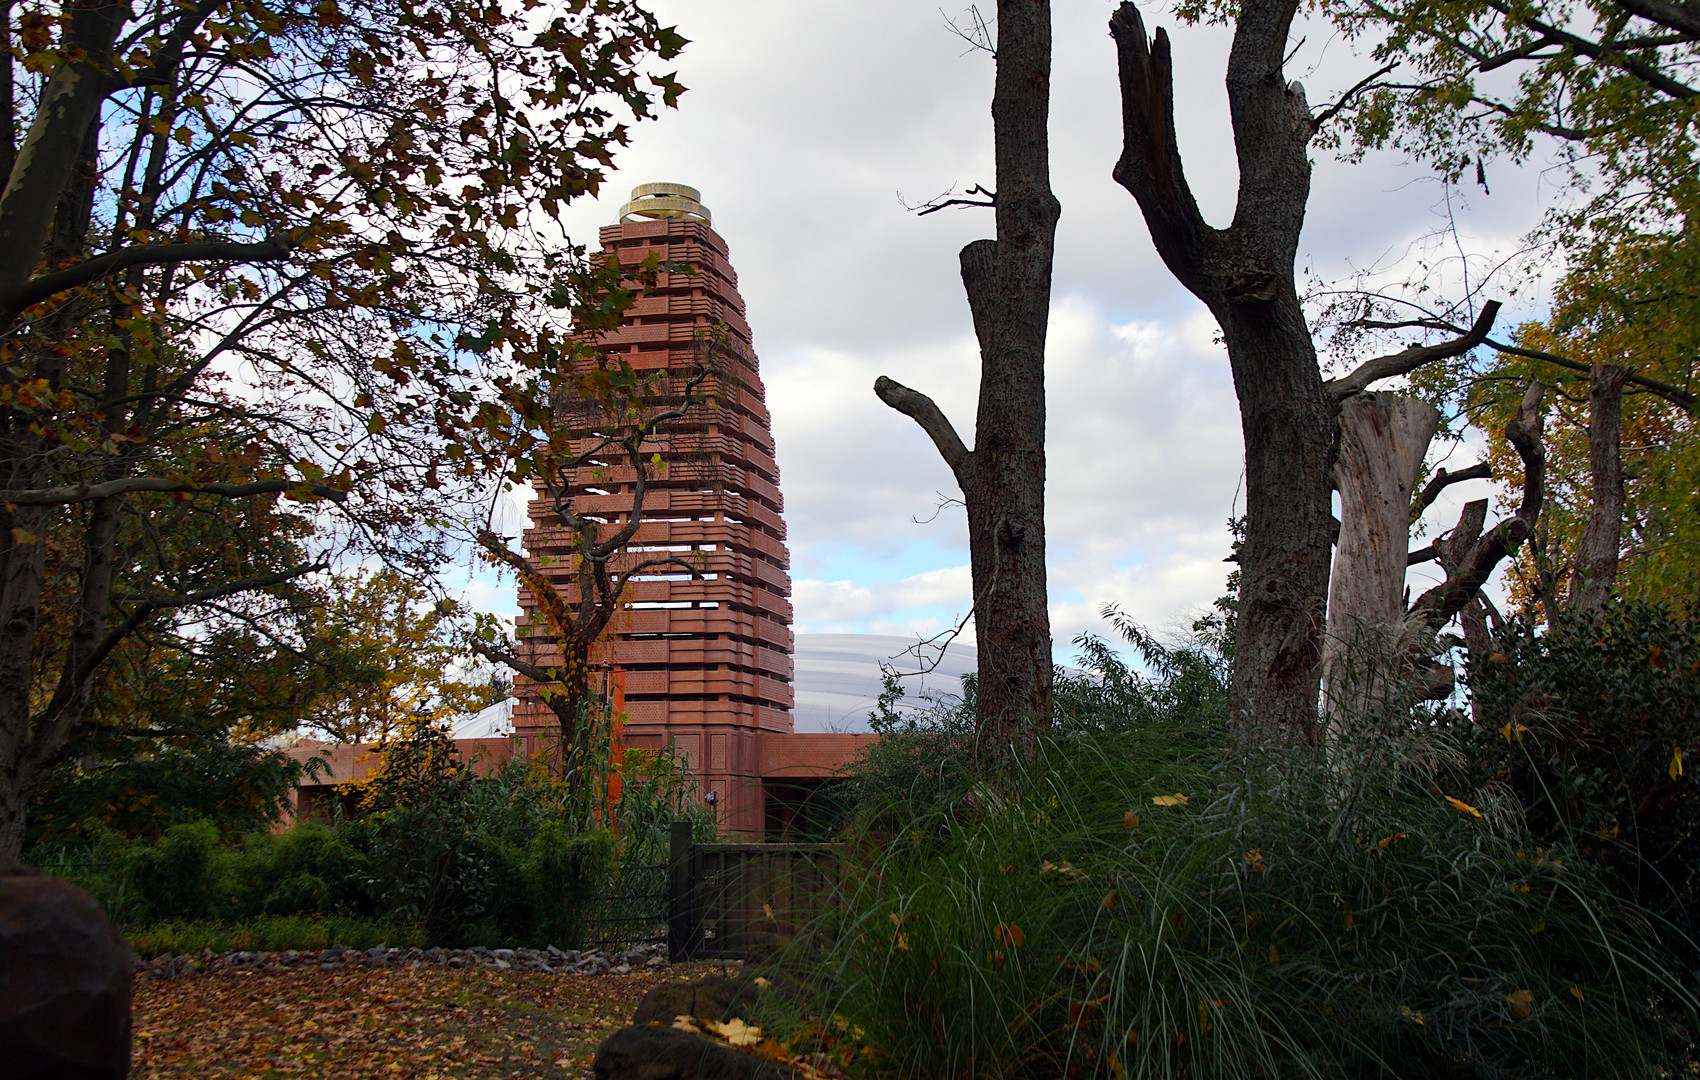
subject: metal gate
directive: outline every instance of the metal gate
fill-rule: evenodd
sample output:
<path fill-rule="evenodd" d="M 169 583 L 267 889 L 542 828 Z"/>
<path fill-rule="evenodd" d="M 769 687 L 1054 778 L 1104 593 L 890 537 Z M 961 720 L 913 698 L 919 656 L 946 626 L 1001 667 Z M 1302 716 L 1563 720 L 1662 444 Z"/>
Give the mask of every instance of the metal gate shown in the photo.
<path fill-rule="evenodd" d="M 782 843 L 693 843 L 690 822 L 678 821 L 672 825 L 668 943 L 670 956 L 676 961 L 693 958 L 741 958 L 794 936 L 820 913 L 819 902 L 830 893 L 838 853 L 835 845 Z"/>

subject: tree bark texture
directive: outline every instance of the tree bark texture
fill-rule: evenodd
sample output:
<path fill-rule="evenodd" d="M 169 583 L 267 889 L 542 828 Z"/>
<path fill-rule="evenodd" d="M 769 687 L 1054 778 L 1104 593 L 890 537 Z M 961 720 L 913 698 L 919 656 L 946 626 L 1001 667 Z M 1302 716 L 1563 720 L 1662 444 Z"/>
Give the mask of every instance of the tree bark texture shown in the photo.
<path fill-rule="evenodd" d="M 1341 523 L 1330 579 L 1324 664 L 1325 695 L 1331 724 L 1337 725 L 1363 703 L 1363 693 L 1384 681 L 1391 648 L 1405 613 L 1405 590 L 1412 502 L 1428 446 L 1440 424 L 1440 412 L 1428 402 L 1396 392 L 1359 393 L 1342 401 L 1339 421 L 1341 437 L 1335 468 Z"/>
<path fill-rule="evenodd" d="M 1294 264 L 1309 191 L 1310 166 L 1306 150 L 1315 128 L 1301 88 L 1282 79 L 1283 57 L 1296 4 L 1291 0 L 1244 0 L 1228 61 L 1227 86 L 1239 168 L 1237 207 L 1230 227 L 1217 230 L 1204 221 L 1185 177 L 1176 141 L 1171 50 L 1164 30 L 1149 39 L 1138 10 L 1132 3 L 1121 3 L 1109 24 L 1118 52 L 1125 147 L 1113 175 L 1138 200 L 1157 250 L 1173 274 L 1211 310 L 1223 332 L 1240 407 L 1246 459 L 1246 538 L 1240 553 L 1241 585 L 1231 692 L 1232 717 L 1289 739 L 1310 740 L 1315 732 L 1333 520 L 1331 505 L 1332 470 L 1338 436 L 1334 403 L 1324 389 L 1313 343 L 1296 290 Z"/>
<path fill-rule="evenodd" d="M 1613 595 L 1620 554 L 1625 495 L 1621 453 L 1622 392 L 1631 369 L 1615 365 L 1594 365 L 1590 374 L 1589 453 L 1592 507 L 1578 550 L 1569 606 L 1578 612 L 1602 609 Z"/>
<path fill-rule="evenodd" d="M 960 263 L 982 360 L 974 448 L 969 452 L 930 398 L 883 377 L 875 384 L 882 401 L 915 419 L 933 439 L 962 488 L 968 521 L 978 660 L 978 735 L 987 749 L 1025 742 L 1032 731 L 1049 723 L 1053 673 L 1045 560 L 1045 425 L 1044 364 L 1055 233 L 1060 207 L 1049 186 L 1048 117 L 1052 22 L 1048 0 L 1003 0 L 998 4 L 996 78 L 992 107 L 996 176 L 994 203 L 997 240 L 979 240 L 962 249 Z"/>
<path fill-rule="evenodd" d="M 70 7 L 67 46 L 83 52 L 85 59 L 63 64 L 47 82 L 0 195 L 0 307 L 10 307 L 7 301 L 35 272 L 55 221 L 55 211 L 68 191 L 103 100 L 117 85 L 108 74 L 113 42 L 128 13 L 128 6 L 116 4 L 78 4 Z"/>

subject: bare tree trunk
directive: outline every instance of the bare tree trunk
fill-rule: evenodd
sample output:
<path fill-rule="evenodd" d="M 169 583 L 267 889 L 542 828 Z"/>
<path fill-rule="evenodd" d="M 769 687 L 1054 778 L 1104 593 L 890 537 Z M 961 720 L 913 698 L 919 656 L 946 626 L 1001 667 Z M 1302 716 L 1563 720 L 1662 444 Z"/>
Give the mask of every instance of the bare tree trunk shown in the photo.
<path fill-rule="evenodd" d="M 1592 486 L 1592 509 L 1576 556 L 1576 573 L 1570 589 L 1569 607 L 1577 612 L 1603 609 L 1613 594 L 1620 553 L 1625 496 L 1621 454 L 1622 390 L 1631 372 L 1628 367 L 1595 364 L 1590 375 L 1589 457 Z"/>
<path fill-rule="evenodd" d="M 1418 398 L 1391 392 L 1358 393 L 1342 402 L 1340 417 L 1341 440 L 1335 467 L 1341 522 L 1330 582 L 1324 662 L 1325 697 L 1331 724 L 1337 725 L 1372 702 L 1394 672 L 1386 670 L 1405 611 L 1405 587 L 1413 496 L 1428 446 L 1440 424 L 1439 410 Z"/>
<path fill-rule="evenodd" d="M 882 376 L 874 389 L 886 403 L 916 420 L 935 442 L 962 488 L 968 519 L 978 658 L 977 727 L 981 743 L 994 753 L 1011 743 L 1023 744 L 1050 719 L 1053 664 L 1047 598 L 1044 519 L 1045 435 L 1044 363 L 1055 231 L 1061 209 L 1051 190 L 1048 166 L 1048 118 L 1052 23 L 1048 0 L 999 0 L 993 116 L 996 175 L 994 202 L 997 239 L 976 241 L 961 251 L 961 269 L 982 357 L 974 449 L 969 452 L 931 399 Z"/>
<path fill-rule="evenodd" d="M 1241 583 L 1231 696 L 1233 718 L 1299 741 L 1314 738 L 1333 525 L 1330 492 L 1338 432 L 1335 405 L 1325 390 L 1295 285 L 1294 261 L 1309 192 L 1310 166 L 1306 148 L 1316 129 L 1300 87 L 1286 84 L 1282 69 L 1295 0 L 1245 0 L 1237 20 L 1226 77 L 1239 169 L 1239 190 L 1233 223 L 1220 231 L 1205 222 L 1187 183 L 1176 143 L 1171 53 L 1164 30 L 1149 39 L 1134 4 L 1121 3 L 1109 24 L 1118 49 L 1125 145 L 1113 175 L 1138 200 L 1158 251 L 1176 277 L 1210 309 L 1223 331 L 1241 411 L 1247 474 L 1246 537 L 1240 553 Z"/>

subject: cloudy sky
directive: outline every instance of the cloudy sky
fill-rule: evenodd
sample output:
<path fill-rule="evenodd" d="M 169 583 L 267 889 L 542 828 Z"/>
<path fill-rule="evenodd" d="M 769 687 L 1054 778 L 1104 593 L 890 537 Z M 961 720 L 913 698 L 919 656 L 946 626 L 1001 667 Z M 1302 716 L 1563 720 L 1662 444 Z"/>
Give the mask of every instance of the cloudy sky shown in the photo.
<path fill-rule="evenodd" d="M 668 179 L 697 186 L 732 251 L 764 375 L 786 493 L 797 632 L 930 633 L 950 624 L 969 604 L 966 534 L 960 510 L 933 511 L 955 484 L 926 437 L 872 395 L 873 379 L 883 373 L 934 396 L 966 438 L 972 430 L 978 357 L 957 272 L 957 250 L 993 229 L 989 211 L 953 210 L 918 218 L 903 205 L 991 178 L 991 57 L 971 49 L 945 25 L 966 8 L 907 0 L 654 0 L 653 7 L 692 41 L 678 65 L 689 91 L 667 116 L 638 126 L 600 200 L 577 203 L 566 216 L 574 239 L 591 244 L 636 183 Z M 1228 518 L 1236 510 L 1242 450 L 1225 353 L 1213 343 L 1214 322 L 1162 267 L 1132 198 L 1109 178 L 1121 140 L 1108 0 L 1056 0 L 1052 117 L 1052 184 L 1062 204 L 1050 330 L 1048 525 L 1053 628 L 1062 660 L 1075 633 L 1099 626 L 1098 605 L 1112 601 L 1149 626 L 1172 629 L 1223 591 Z M 1319 150 L 1301 260 L 1325 278 L 1415 258 L 1410 246 L 1445 220 L 1449 193 L 1423 170 L 1384 155 L 1350 166 Z M 1149 24 L 1168 26 L 1175 45 L 1180 144 L 1206 216 L 1219 225 L 1231 218 L 1236 177 L 1222 79 L 1228 40 L 1225 30 L 1185 27 L 1155 4 L 1143 8 Z M 1539 171 L 1492 173 L 1492 194 L 1450 192 L 1466 247 L 1484 252 L 1510 247 L 1536 220 L 1544 203 Z M 1288 73 L 1305 81 L 1311 103 L 1327 102 L 1366 69 L 1325 27 L 1307 26 Z M 491 609 L 512 609 L 511 585 L 480 591 Z"/>

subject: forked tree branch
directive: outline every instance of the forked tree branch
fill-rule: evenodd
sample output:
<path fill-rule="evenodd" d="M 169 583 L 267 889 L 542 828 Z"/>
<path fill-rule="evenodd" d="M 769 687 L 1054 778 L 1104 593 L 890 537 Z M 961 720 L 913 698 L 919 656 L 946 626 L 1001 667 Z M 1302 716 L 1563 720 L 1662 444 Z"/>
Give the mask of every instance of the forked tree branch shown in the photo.
<path fill-rule="evenodd" d="M 573 614 L 552 586 L 524 556 L 511 550 L 503 538 L 487 528 L 477 533 L 476 542 L 496 561 L 514 571 L 519 580 L 524 583 L 548 618 L 555 622 L 558 633 L 567 636 L 575 623 Z"/>
<path fill-rule="evenodd" d="M 470 646 L 470 650 L 475 654 L 489 661 L 506 666 L 517 673 L 533 682 L 545 685 L 558 680 L 549 670 L 521 659 L 507 650 L 474 641 Z"/>
<path fill-rule="evenodd" d="M 1390 62 L 1370 74 L 1343 93 L 1336 101 L 1320 110 L 1312 119 L 1312 124 L 1315 129 L 1319 130 L 1336 115 L 1350 105 L 1353 100 L 1373 83 L 1399 66 L 1397 62 Z"/>
<path fill-rule="evenodd" d="M 1446 487 L 1456 483 L 1477 479 L 1492 479 L 1491 466 L 1486 462 L 1482 462 L 1451 473 L 1442 467 L 1418 496 L 1412 508 L 1413 515 L 1420 514 L 1435 502 Z"/>
<path fill-rule="evenodd" d="M 146 595 L 118 626 L 110 629 L 88 655 L 82 657 L 75 670 L 67 672 L 63 685 L 38 716 L 32 718 L 31 726 L 39 732 L 32 745 L 47 746 L 67 733 L 56 726 L 63 718 L 65 707 L 74 695 L 70 691 L 84 680 L 91 678 L 99 666 L 122 641 L 134 634 L 157 612 L 204 604 L 227 597 L 279 585 L 326 568 L 325 561 L 315 560 L 269 575 L 244 579 L 190 593 Z"/>
<path fill-rule="evenodd" d="M 1325 383 L 1325 391 L 1337 401 L 1362 391 L 1376 381 L 1409 373 L 1428 363 L 1461 355 L 1483 344 L 1487 339 L 1501 306 L 1496 300 L 1485 303 L 1471 330 L 1461 336 L 1450 341 L 1428 346 L 1414 346 L 1399 353 L 1373 358 L 1342 378 Z"/>
<path fill-rule="evenodd" d="M 625 570 L 612 582 L 611 598 L 616 601 L 624 592 L 631 578 L 644 570 L 665 566 L 676 566 L 686 571 L 694 581 L 704 580 L 704 576 L 699 568 L 685 559 L 674 557 L 664 557 L 644 560 Z"/>

